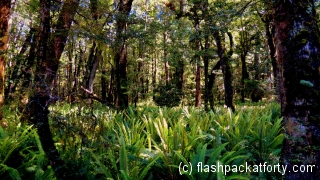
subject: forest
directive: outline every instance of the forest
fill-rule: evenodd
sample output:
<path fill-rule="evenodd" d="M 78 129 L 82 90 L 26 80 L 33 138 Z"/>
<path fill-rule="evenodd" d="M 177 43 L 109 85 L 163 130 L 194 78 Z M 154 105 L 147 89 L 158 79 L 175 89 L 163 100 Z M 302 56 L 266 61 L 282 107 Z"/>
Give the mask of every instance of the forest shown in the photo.
<path fill-rule="evenodd" d="M 320 3 L 316 0 L 0 0 L 0 179 L 11 180 L 117 179 L 136 180 L 215 179 L 219 180 L 240 179 L 312 180 L 320 178 L 320 95 Z"/>

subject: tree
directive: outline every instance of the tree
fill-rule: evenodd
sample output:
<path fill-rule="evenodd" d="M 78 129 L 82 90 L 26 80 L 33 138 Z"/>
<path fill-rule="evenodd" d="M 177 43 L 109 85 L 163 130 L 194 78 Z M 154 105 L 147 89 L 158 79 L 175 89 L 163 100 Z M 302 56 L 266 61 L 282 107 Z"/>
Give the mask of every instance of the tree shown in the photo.
<path fill-rule="evenodd" d="M 278 80 L 277 75 L 278 77 L 278 66 L 275 55 L 276 51 L 275 46 L 273 40 L 274 29 L 274 25 L 272 21 L 272 14 L 270 5 L 266 4 L 264 7 L 265 9 L 263 14 L 261 13 L 257 10 L 259 17 L 260 15 L 261 20 L 264 24 L 266 39 L 267 39 L 268 53 L 268 59 L 272 60 L 271 61 L 272 68 L 273 72 L 273 85 L 276 89 L 276 93 L 278 93 L 278 88 L 277 84 Z M 256 5 L 259 6 L 259 4 Z"/>
<path fill-rule="evenodd" d="M 281 110 L 282 113 L 286 137 L 284 143 L 282 161 L 291 172 L 287 173 L 285 179 L 291 180 L 302 179 L 318 179 L 320 172 L 316 169 L 320 164 L 320 129 L 319 125 L 320 119 L 320 50 L 319 29 L 317 25 L 314 1 L 312 0 L 279 1 L 274 2 L 268 1 L 272 4 L 273 12 L 273 22 L 275 27 L 274 38 L 274 42 L 276 49 L 276 58 L 279 65 L 279 74 L 278 74 L 280 90 Z M 295 173 L 292 172 L 293 165 L 316 165 L 312 172 L 304 172 L 300 171 Z"/>
<path fill-rule="evenodd" d="M 95 40 L 93 40 L 93 44 L 91 48 L 87 63 L 86 68 L 85 74 L 83 80 L 83 86 L 87 89 L 92 93 L 93 91 L 93 85 L 96 74 L 96 72 L 98 68 L 99 62 L 100 64 L 102 49 L 101 51 L 100 43 Z M 91 0 L 90 3 L 90 9 L 91 15 L 93 19 L 95 24 L 98 24 L 98 21 L 101 16 L 99 15 L 98 6 L 98 1 L 96 0 Z M 101 99 L 105 99 L 104 97 Z"/>
<path fill-rule="evenodd" d="M 225 93 L 225 105 L 233 111 L 235 111 L 235 107 L 233 101 L 233 95 L 232 76 L 230 64 L 230 59 L 233 53 L 233 38 L 231 33 L 229 32 L 227 33 L 230 40 L 230 50 L 227 54 L 225 44 L 225 39 L 223 35 L 218 30 L 214 29 L 213 31 L 213 35 L 215 39 L 217 46 L 218 51 L 218 55 L 220 59 L 221 66 L 223 74 Z"/>
<path fill-rule="evenodd" d="M 199 53 L 201 49 L 201 37 L 200 24 L 201 18 L 198 14 L 198 12 L 200 9 L 200 1 L 196 2 L 195 2 L 192 9 L 191 10 L 193 14 L 194 19 L 193 20 L 194 27 L 196 32 L 195 33 L 195 47 L 196 53 L 194 57 L 196 62 L 196 77 L 195 79 L 196 83 L 195 102 L 195 106 L 198 107 L 201 105 L 201 69 L 202 69 L 200 65 L 201 57 Z"/>
<path fill-rule="evenodd" d="M 118 13 L 116 17 L 116 34 L 114 50 L 115 56 L 114 55 L 114 60 L 116 67 L 116 75 L 117 99 L 116 106 L 119 108 L 124 108 L 128 107 L 127 80 L 127 47 L 126 40 L 127 19 L 131 10 L 131 8 L 133 0 L 120 0 L 118 6 Z"/>
<path fill-rule="evenodd" d="M 55 32 L 51 33 L 51 0 L 40 0 L 40 10 L 39 14 L 40 20 L 40 27 L 38 37 L 38 43 L 36 57 L 36 68 L 34 82 L 33 93 L 27 106 L 23 119 L 33 123 L 37 128 L 41 143 L 44 150 L 56 175 L 57 179 L 63 179 L 67 177 L 66 172 L 66 166 L 65 168 L 53 141 L 50 129 L 48 116 L 49 112 L 48 108 L 50 103 L 55 100 L 51 95 L 51 86 L 57 74 L 61 55 L 64 49 L 73 18 L 80 1 L 69 0 L 65 1 L 61 10 L 57 21 L 54 27 Z"/>
<path fill-rule="evenodd" d="M 7 49 L 8 33 L 8 22 L 10 15 L 10 10 L 11 0 L 1 0 L 0 5 L 0 110 L 0 120 L 2 120 L 2 107 L 4 103 L 4 98 L 5 78 L 5 68 L 6 56 L 5 54 Z"/>
<path fill-rule="evenodd" d="M 245 26 L 243 24 L 242 18 L 240 19 L 241 23 L 241 30 L 239 33 L 240 37 L 239 44 L 240 53 L 241 65 L 241 102 L 245 102 L 245 80 L 248 80 L 249 78 L 249 74 L 247 69 L 246 58 L 246 57 L 252 46 L 251 39 L 249 36 L 249 32 L 243 28 L 245 28 Z"/>

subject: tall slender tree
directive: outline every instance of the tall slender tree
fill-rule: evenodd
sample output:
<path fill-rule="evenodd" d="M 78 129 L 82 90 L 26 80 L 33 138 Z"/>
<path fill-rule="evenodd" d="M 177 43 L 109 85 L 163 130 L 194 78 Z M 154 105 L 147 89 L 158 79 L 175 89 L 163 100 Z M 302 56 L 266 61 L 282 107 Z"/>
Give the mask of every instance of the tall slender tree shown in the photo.
<path fill-rule="evenodd" d="M 249 37 L 249 32 L 245 30 L 245 26 L 243 24 L 242 18 L 240 19 L 241 25 L 241 30 L 239 33 L 240 37 L 239 42 L 239 47 L 241 51 L 240 53 L 241 65 L 241 102 L 244 102 L 245 100 L 245 82 L 246 78 L 247 80 L 249 79 L 249 75 L 246 62 L 246 57 L 251 48 L 251 40 Z"/>
<path fill-rule="evenodd" d="M 10 16 L 10 12 L 11 0 L 1 0 L 0 3 L 0 120 L 2 120 L 2 107 L 4 103 L 4 97 L 5 77 L 5 68 L 6 56 L 5 54 L 7 49 L 8 35 L 8 21 Z"/>
<path fill-rule="evenodd" d="M 127 80 L 127 45 L 126 40 L 127 40 L 126 36 L 127 22 L 128 17 L 131 10 L 133 0 L 120 0 L 118 6 L 118 13 L 116 17 L 116 36 L 114 50 L 115 53 L 114 60 L 116 67 L 116 85 L 117 89 L 116 104 L 117 107 L 122 109 L 128 107 Z"/>
<path fill-rule="evenodd" d="M 231 33 L 227 33 L 230 40 L 230 51 L 226 52 L 225 41 L 225 39 L 221 32 L 218 31 L 220 30 L 214 29 L 213 31 L 213 35 L 215 39 L 217 46 L 218 51 L 218 55 L 220 59 L 220 64 L 222 69 L 224 82 L 225 96 L 225 105 L 233 111 L 235 111 L 235 107 L 233 101 L 233 93 L 232 78 L 230 62 L 230 59 L 233 53 L 233 37 Z"/>
<path fill-rule="evenodd" d="M 195 77 L 196 84 L 195 101 L 195 106 L 198 107 L 201 105 L 201 62 L 200 63 L 201 59 L 200 53 L 201 49 L 201 36 L 200 21 L 204 18 L 198 14 L 198 11 L 201 10 L 201 1 L 194 1 L 193 4 L 192 9 L 191 7 L 190 11 L 192 14 L 193 19 L 193 23 L 195 30 L 194 40 L 195 46 L 195 56 L 194 56 L 196 64 Z"/>
<path fill-rule="evenodd" d="M 320 164 L 320 129 L 319 125 L 320 119 L 320 48 L 320 36 L 317 24 L 314 0 L 299 0 L 285 1 L 279 0 L 275 2 L 270 1 L 274 13 L 273 18 L 275 28 L 274 37 L 274 42 L 276 49 L 276 58 L 279 65 L 279 82 L 280 90 L 281 110 L 283 117 L 286 137 L 284 143 L 282 161 L 291 172 L 286 173 L 285 180 L 318 179 L 320 176 L 320 171 L 316 169 Z M 308 171 L 301 171 L 293 172 L 295 165 L 315 165 L 313 169 Z"/>

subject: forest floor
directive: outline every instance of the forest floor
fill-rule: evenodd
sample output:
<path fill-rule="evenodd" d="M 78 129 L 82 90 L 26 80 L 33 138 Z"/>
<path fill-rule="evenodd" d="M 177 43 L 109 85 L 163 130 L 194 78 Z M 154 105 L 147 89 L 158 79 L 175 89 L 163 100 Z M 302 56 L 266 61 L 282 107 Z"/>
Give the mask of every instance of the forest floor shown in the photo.
<path fill-rule="evenodd" d="M 213 111 L 206 112 L 201 108 L 183 106 L 171 108 L 151 106 L 130 107 L 123 111 L 118 112 L 101 104 L 71 104 L 59 102 L 50 108 L 50 125 L 54 142 L 67 169 L 66 176 L 79 179 L 220 179 L 282 179 L 282 172 L 274 169 L 270 171 L 254 168 L 262 164 L 273 166 L 278 165 L 284 137 L 279 104 L 272 102 L 268 102 L 237 104 L 237 111 L 234 113 L 220 105 Z M 20 116 L 15 108 L 7 106 L 4 110 L 6 126 L 0 127 L 0 176 L 6 179 L 56 179 L 43 149 L 36 129 L 31 125 L 24 125 L 20 123 Z M 238 169 L 245 166 L 250 166 L 243 169 Z"/>

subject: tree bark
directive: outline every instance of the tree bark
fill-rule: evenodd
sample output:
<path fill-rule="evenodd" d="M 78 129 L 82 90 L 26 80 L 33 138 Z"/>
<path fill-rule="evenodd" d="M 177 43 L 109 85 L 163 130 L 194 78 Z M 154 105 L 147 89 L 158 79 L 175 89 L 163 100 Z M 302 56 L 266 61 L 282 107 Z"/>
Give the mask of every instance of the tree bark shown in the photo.
<path fill-rule="evenodd" d="M 99 48 L 99 43 L 94 40 L 93 39 L 93 44 L 91 48 L 87 63 L 85 75 L 83 81 L 83 86 L 91 92 L 93 92 L 93 87 L 94 81 L 96 74 L 97 68 L 98 70 L 99 63 L 101 59 L 101 55 L 102 51 Z M 91 15 L 95 22 L 95 23 L 99 23 L 97 21 L 100 16 L 98 10 L 98 1 L 96 0 L 90 0 L 90 5 Z"/>
<path fill-rule="evenodd" d="M 197 56 L 196 67 L 196 98 L 195 105 L 196 107 L 200 107 L 201 103 L 201 73 L 200 60 L 200 56 Z"/>
<path fill-rule="evenodd" d="M 103 66 L 102 68 L 101 83 L 101 99 L 106 102 L 107 100 L 107 77 L 106 79 L 107 75 L 107 71 Z"/>
<path fill-rule="evenodd" d="M 177 63 L 179 65 L 177 65 L 175 74 L 176 84 L 177 89 L 181 91 L 181 93 L 183 89 L 183 85 L 184 77 L 183 79 L 184 73 L 184 63 L 182 59 L 179 59 Z"/>
<path fill-rule="evenodd" d="M 28 60 L 24 55 L 30 45 L 32 46 L 32 40 L 35 40 L 36 30 L 35 28 L 31 27 L 29 33 L 26 38 L 19 53 L 18 58 L 20 59 L 18 59 L 10 76 L 10 80 L 12 81 L 9 81 L 6 89 L 5 96 L 6 98 L 10 98 L 11 94 L 15 92 L 18 84 L 21 79 L 23 74 L 24 74 L 24 71 L 22 71 L 22 63 L 29 64 L 24 62 L 28 61 Z M 19 71 L 21 71 L 20 75 L 19 72 Z M 30 48 L 31 50 L 31 47 Z"/>
<path fill-rule="evenodd" d="M 249 33 L 243 29 L 242 30 L 240 33 L 240 47 L 241 51 L 240 55 L 241 63 L 241 91 L 240 89 L 241 95 L 241 102 L 245 102 L 245 80 L 248 79 L 249 79 L 249 74 L 247 68 L 246 61 L 246 57 L 251 47 L 251 41 L 248 36 Z M 241 21 L 241 26 L 242 24 L 242 19 Z"/>
<path fill-rule="evenodd" d="M 37 58 L 37 63 L 35 75 L 35 79 L 34 94 L 31 96 L 30 101 L 24 113 L 24 118 L 27 119 L 37 127 L 41 143 L 45 152 L 56 175 L 57 179 L 67 179 L 67 170 L 54 144 L 50 130 L 48 116 L 49 112 L 48 107 L 51 102 L 55 100 L 54 96 L 51 96 L 51 85 L 58 72 L 59 60 L 64 49 L 73 18 L 79 3 L 79 1 L 67 0 L 62 7 L 57 23 L 55 27 L 55 31 L 52 38 L 54 40 L 50 42 L 51 30 L 51 9 L 51 0 L 40 0 L 40 28 L 38 37 Z"/>
<path fill-rule="evenodd" d="M 169 68 L 168 54 L 167 43 L 166 45 L 167 41 L 167 33 L 166 30 L 163 34 L 163 39 L 164 47 L 163 47 L 164 52 L 163 56 L 164 54 L 165 67 L 164 65 L 165 71 L 165 75 L 166 85 L 168 85 L 170 81 Z"/>
<path fill-rule="evenodd" d="M 53 58 L 48 62 L 48 66 L 52 67 L 53 75 L 55 76 L 49 77 L 48 82 L 52 82 L 55 77 L 56 76 L 59 65 L 59 61 L 65 47 L 69 34 L 70 28 L 78 7 L 79 5 L 79 0 L 66 0 L 64 3 L 59 15 L 57 22 L 54 28 L 56 30 L 53 34 L 53 42 L 50 42 L 50 51 L 49 58 Z"/>
<path fill-rule="evenodd" d="M 241 102 L 243 102 L 244 104 L 245 100 L 245 80 L 248 79 L 249 79 L 249 74 L 247 70 L 246 61 L 246 54 L 248 53 L 243 53 L 243 55 L 242 53 L 240 57 L 241 59 L 242 70 L 241 73 L 242 71 L 241 76 Z"/>
<path fill-rule="evenodd" d="M 273 85 L 276 89 L 276 93 L 278 93 L 279 92 L 277 84 L 278 84 L 278 67 L 279 69 L 275 55 L 276 51 L 273 39 L 274 31 L 274 25 L 272 22 L 272 17 L 270 13 L 265 13 L 268 15 L 264 17 L 263 16 L 263 15 L 259 13 L 258 13 L 261 19 L 265 26 L 266 35 L 268 48 L 269 48 L 269 57 L 271 61 L 273 73 Z M 269 10 L 270 12 L 270 9 Z"/>
<path fill-rule="evenodd" d="M 153 91 L 155 88 L 157 83 L 156 79 L 157 75 L 157 58 L 153 56 L 155 56 L 154 54 L 152 57 L 153 64 L 152 65 L 152 81 Z M 155 95 L 153 92 L 153 100 L 155 100 Z M 155 54 L 155 52 L 152 53 Z"/>
<path fill-rule="evenodd" d="M 278 66 L 277 61 L 275 55 L 275 46 L 273 40 L 273 36 L 272 36 L 274 29 L 275 28 L 271 25 L 269 20 L 268 20 L 265 22 L 265 26 L 267 39 L 269 50 L 270 57 L 273 71 L 274 85 L 275 88 L 277 88 L 278 80 Z M 278 90 L 276 90 L 276 93 L 278 93 Z"/>
<path fill-rule="evenodd" d="M 214 85 L 215 81 L 216 74 L 215 71 L 219 70 L 221 66 L 221 60 L 219 60 L 213 68 L 210 74 L 209 76 L 208 74 L 208 97 L 210 105 L 210 107 L 213 111 L 214 107 L 214 98 L 212 90 Z"/>
<path fill-rule="evenodd" d="M 93 92 L 93 85 L 96 73 L 101 57 L 101 51 L 97 46 L 96 42 L 94 41 L 90 51 L 89 57 L 87 63 L 85 75 L 83 81 L 83 86 L 91 92 Z"/>
<path fill-rule="evenodd" d="M 203 3 L 202 9 L 203 9 L 205 25 L 204 38 L 205 43 L 204 50 L 203 60 L 204 62 L 204 78 L 205 76 L 204 83 L 204 106 L 206 111 L 210 110 L 209 109 L 208 107 L 209 97 L 209 87 L 208 83 L 209 79 L 209 50 L 210 46 L 209 41 L 209 33 L 210 35 L 209 26 L 210 22 L 209 21 L 208 2 L 208 0 L 205 0 Z"/>
<path fill-rule="evenodd" d="M 38 128 L 38 132 L 42 146 L 49 160 L 52 167 L 55 172 L 57 179 L 63 179 L 66 175 L 66 170 L 60 157 L 59 153 L 55 147 L 53 142 L 48 120 L 48 116 L 49 112 L 48 108 L 48 104 L 50 100 L 50 81 L 47 80 L 52 78 L 46 78 L 54 76 L 53 69 L 46 63 L 48 62 L 47 55 L 49 51 L 48 43 L 50 35 L 50 11 L 51 5 L 50 0 L 40 0 L 40 28 L 38 40 L 39 40 L 38 46 L 37 61 L 35 80 L 36 87 L 35 88 L 35 92 L 30 99 L 31 100 L 28 106 L 27 118 Z"/>
<path fill-rule="evenodd" d="M 114 51 L 115 51 L 114 61 L 116 65 L 116 78 L 117 88 L 116 107 L 122 109 L 128 107 L 127 81 L 127 53 L 126 34 L 125 36 L 127 25 L 127 18 L 131 10 L 131 8 L 133 0 L 120 0 L 118 6 L 118 13 L 116 21 L 116 35 Z"/>
<path fill-rule="evenodd" d="M 147 78 L 145 79 L 146 74 L 144 58 L 144 53 L 142 52 L 145 52 L 146 48 L 145 49 L 145 44 L 143 40 L 140 40 L 139 43 L 139 49 L 138 47 L 139 52 L 138 53 L 139 59 L 141 59 L 142 60 L 138 62 L 138 66 L 139 82 L 139 91 L 141 95 L 141 96 L 144 100 L 146 96 L 146 87 L 145 83 Z M 138 100 L 139 102 L 139 93 L 138 93 L 137 98 L 136 104 Z"/>
<path fill-rule="evenodd" d="M 28 93 L 29 91 L 30 86 L 32 77 L 32 67 L 35 65 L 36 61 L 36 54 L 37 44 L 36 37 L 34 37 L 29 50 L 28 56 L 24 65 L 24 67 L 21 67 L 21 73 L 19 77 L 20 81 L 22 82 L 21 87 L 22 92 L 20 93 L 19 98 L 19 103 L 21 103 L 20 107 L 19 108 L 22 112 L 22 109 L 26 106 L 29 101 Z M 38 32 L 34 35 L 38 37 Z M 40 29 L 36 30 L 39 31 L 39 30 Z"/>
<path fill-rule="evenodd" d="M 278 1 L 273 4 L 274 19 L 273 19 L 275 27 L 274 42 L 276 49 L 276 57 L 279 67 L 279 78 L 281 109 L 285 130 L 286 137 L 284 143 L 282 159 L 283 162 L 291 172 L 286 173 L 285 179 L 290 180 L 305 180 L 318 179 L 320 176 L 320 171 L 317 169 L 320 164 L 320 130 L 319 126 L 320 118 L 320 59 L 320 51 L 319 30 L 316 20 L 314 2 L 313 0 L 302 0 L 298 1 Z M 294 173 L 293 170 L 294 165 L 315 165 L 312 171 L 306 172 L 299 171 Z"/>
<path fill-rule="evenodd" d="M 11 0 L 1 0 L 0 5 L 0 121 L 2 120 L 3 116 L 2 111 L 2 107 L 4 103 L 5 93 L 4 95 L 5 87 L 5 68 L 6 56 L 8 37 L 8 23 L 10 15 L 10 12 Z"/>
<path fill-rule="evenodd" d="M 205 52 L 206 50 L 204 57 L 203 55 L 204 67 L 204 72 L 205 80 L 204 85 L 205 83 L 204 92 L 204 102 L 205 110 L 207 111 L 209 110 L 208 106 L 209 98 L 209 88 L 208 84 L 209 76 L 209 58 L 208 54 L 209 44 L 209 36 L 207 35 L 205 35 Z"/>
<path fill-rule="evenodd" d="M 233 41 L 231 33 L 228 33 L 228 35 L 230 39 L 230 51 L 227 53 L 226 54 L 224 38 L 221 38 L 220 32 L 218 30 L 214 30 L 213 33 L 218 49 L 218 56 L 219 56 L 222 69 L 223 77 L 224 81 L 225 95 L 225 105 L 233 111 L 235 111 L 235 107 L 233 101 L 233 95 L 232 78 L 231 69 L 229 60 L 233 52 L 232 47 L 233 49 Z"/>
<path fill-rule="evenodd" d="M 195 47 L 196 53 L 194 57 L 195 57 L 196 66 L 195 79 L 196 83 L 195 102 L 195 107 L 200 107 L 201 103 L 201 67 L 200 65 L 201 57 L 199 54 L 199 53 L 201 50 L 200 25 L 200 18 L 197 13 L 197 9 L 198 9 L 200 5 L 199 2 L 195 2 L 197 3 L 194 3 L 194 7 L 192 9 L 194 16 L 194 27 L 196 31 L 195 38 Z"/>

